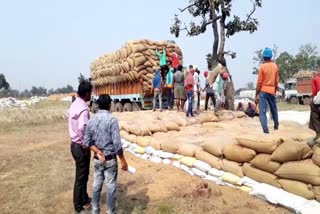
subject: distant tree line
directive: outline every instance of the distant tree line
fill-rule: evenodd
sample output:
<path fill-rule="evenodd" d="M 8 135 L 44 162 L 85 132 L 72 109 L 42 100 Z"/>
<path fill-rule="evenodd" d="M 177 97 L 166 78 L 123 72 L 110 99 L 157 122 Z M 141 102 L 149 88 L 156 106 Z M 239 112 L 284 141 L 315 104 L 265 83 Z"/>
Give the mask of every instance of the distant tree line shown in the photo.
<path fill-rule="evenodd" d="M 318 51 L 318 47 L 311 44 L 305 44 L 307 45 L 302 45 L 299 49 L 298 53 L 295 55 L 289 53 L 285 51 L 278 55 L 278 47 L 274 45 L 273 50 L 274 54 L 273 59 L 277 64 L 279 68 L 280 80 L 281 83 L 285 83 L 289 79 L 295 74 L 301 70 L 311 70 L 316 71 L 320 70 L 320 57 Z M 258 70 L 263 61 L 262 53 L 263 51 L 262 49 L 255 51 L 255 56 L 253 57 L 253 61 L 255 66 L 254 68 L 253 74 L 258 74 Z"/>
<path fill-rule="evenodd" d="M 18 90 L 14 89 L 11 88 L 9 83 L 7 81 L 4 74 L 0 74 L 0 98 L 5 97 L 28 98 L 34 96 L 49 96 L 53 94 L 71 93 L 75 92 L 74 88 L 70 85 L 63 87 L 55 89 L 51 89 L 47 90 L 45 87 L 39 86 L 41 87 L 32 86 L 30 90 L 26 89 L 23 91 L 19 92 Z"/>

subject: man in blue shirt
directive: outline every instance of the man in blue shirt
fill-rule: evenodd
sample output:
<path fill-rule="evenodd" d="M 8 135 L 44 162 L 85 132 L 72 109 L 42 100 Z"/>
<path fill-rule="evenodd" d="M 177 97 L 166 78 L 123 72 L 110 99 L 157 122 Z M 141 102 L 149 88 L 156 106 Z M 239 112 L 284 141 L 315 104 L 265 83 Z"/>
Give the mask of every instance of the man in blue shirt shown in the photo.
<path fill-rule="evenodd" d="M 152 82 L 153 91 L 154 95 L 153 102 L 153 111 L 155 111 L 156 107 L 156 101 L 157 97 L 159 100 L 159 104 L 160 112 L 162 111 L 162 77 L 159 70 L 156 70 L 156 72 Z"/>
<path fill-rule="evenodd" d="M 109 95 L 101 95 L 98 100 L 99 111 L 88 122 L 85 134 L 85 146 L 89 147 L 94 153 L 94 176 L 92 202 L 92 213 L 100 213 L 100 200 L 103 182 L 106 178 L 107 194 L 107 214 L 116 214 L 116 198 L 117 180 L 118 168 L 117 155 L 121 162 L 121 169 L 127 171 L 128 166 L 123 154 L 122 144 L 121 143 L 120 132 L 117 119 L 110 113 L 111 99 Z"/>

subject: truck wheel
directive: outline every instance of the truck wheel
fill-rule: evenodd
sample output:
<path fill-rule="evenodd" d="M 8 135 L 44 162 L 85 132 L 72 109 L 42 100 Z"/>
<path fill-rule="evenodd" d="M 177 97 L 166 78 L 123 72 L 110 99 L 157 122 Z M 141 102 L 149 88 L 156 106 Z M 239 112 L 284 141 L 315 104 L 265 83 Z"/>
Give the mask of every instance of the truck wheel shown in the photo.
<path fill-rule="evenodd" d="M 124 112 L 132 112 L 133 111 L 133 107 L 131 103 L 125 103 L 123 109 Z"/>
<path fill-rule="evenodd" d="M 116 102 L 115 108 L 115 112 L 123 112 L 123 106 L 119 101 L 117 104 Z"/>
<path fill-rule="evenodd" d="M 298 98 L 297 97 L 293 97 L 290 99 L 290 103 L 293 104 L 298 104 Z"/>
<path fill-rule="evenodd" d="M 310 105 L 311 101 L 312 100 L 308 97 L 305 97 L 303 100 L 303 104 L 306 105 Z"/>
<path fill-rule="evenodd" d="M 116 111 L 115 106 L 115 104 L 112 100 L 111 105 L 111 109 L 110 107 L 111 112 L 115 112 Z"/>
<path fill-rule="evenodd" d="M 133 109 L 133 111 L 141 111 L 142 110 L 142 106 L 141 103 L 132 103 Z"/>

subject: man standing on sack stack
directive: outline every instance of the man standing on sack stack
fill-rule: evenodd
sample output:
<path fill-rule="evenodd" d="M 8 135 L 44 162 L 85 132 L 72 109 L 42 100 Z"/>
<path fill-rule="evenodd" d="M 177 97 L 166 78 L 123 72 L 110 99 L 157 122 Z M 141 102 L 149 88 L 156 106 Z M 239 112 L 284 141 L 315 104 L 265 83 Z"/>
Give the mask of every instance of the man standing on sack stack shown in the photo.
<path fill-rule="evenodd" d="M 263 52 L 263 56 L 265 63 L 261 65 L 259 71 L 257 84 L 256 95 L 256 103 L 260 102 L 259 103 L 260 110 L 259 112 L 261 125 L 265 134 L 269 134 L 269 130 L 267 124 L 267 115 L 266 117 L 267 109 L 268 104 L 274 121 L 274 130 L 278 130 L 279 126 L 277 106 L 276 93 L 279 81 L 279 70 L 277 65 L 271 61 L 272 57 L 272 50 L 269 48 L 265 48 Z"/>

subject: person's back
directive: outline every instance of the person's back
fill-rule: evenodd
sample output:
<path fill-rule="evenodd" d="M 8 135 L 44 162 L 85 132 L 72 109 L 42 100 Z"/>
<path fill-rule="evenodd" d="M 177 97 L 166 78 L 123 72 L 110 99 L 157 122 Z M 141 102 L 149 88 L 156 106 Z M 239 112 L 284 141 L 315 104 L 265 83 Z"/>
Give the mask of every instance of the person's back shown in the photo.
<path fill-rule="evenodd" d="M 173 76 L 174 84 L 174 88 L 184 88 L 184 73 L 182 71 L 178 70 Z"/>
<path fill-rule="evenodd" d="M 128 166 L 123 154 L 123 150 L 122 146 L 118 121 L 109 111 L 111 106 L 111 99 L 109 95 L 100 95 L 98 100 L 99 110 L 91 120 L 89 120 L 85 135 L 85 145 L 91 149 L 94 153 L 94 179 L 93 186 L 92 209 L 92 213 L 100 213 L 100 202 L 102 187 L 105 179 L 106 180 L 107 192 L 107 199 L 106 203 L 107 207 L 107 213 L 116 213 L 116 196 L 117 184 L 118 168 L 117 155 L 121 162 L 121 166 L 122 170 L 127 170 Z"/>
<path fill-rule="evenodd" d="M 262 86 L 261 87 L 261 92 L 263 92 L 271 94 L 276 94 L 276 88 L 278 84 L 279 80 L 279 71 L 278 66 L 274 63 L 270 61 L 268 61 L 263 64 L 262 64 L 260 68 L 259 73 L 258 85 Z"/>
<path fill-rule="evenodd" d="M 261 65 L 259 71 L 257 84 L 256 91 L 256 103 L 260 102 L 259 103 L 259 112 L 260 120 L 264 133 L 268 134 L 269 132 L 267 122 L 267 118 L 266 114 L 268 106 L 269 105 L 272 116 L 274 123 L 274 130 L 278 130 L 279 126 L 278 117 L 277 106 L 276 91 L 278 86 L 279 80 L 279 70 L 277 65 L 271 61 L 273 55 L 273 51 L 269 48 L 265 48 L 263 52 L 263 56 L 265 63 Z"/>

